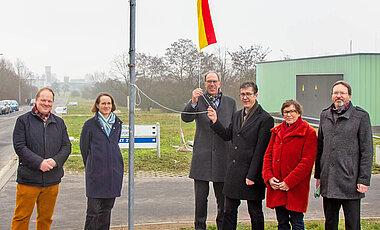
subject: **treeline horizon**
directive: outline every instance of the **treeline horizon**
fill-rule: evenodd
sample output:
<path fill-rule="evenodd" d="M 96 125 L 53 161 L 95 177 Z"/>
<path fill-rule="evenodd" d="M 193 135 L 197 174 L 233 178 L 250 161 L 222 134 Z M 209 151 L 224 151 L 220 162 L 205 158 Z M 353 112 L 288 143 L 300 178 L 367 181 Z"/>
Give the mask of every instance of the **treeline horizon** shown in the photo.
<path fill-rule="evenodd" d="M 256 44 L 246 47 L 241 46 L 236 50 L 232 50 L 217 48 L 213 53 L 203 52 L 200 53 L 197 45 L 189 39 L 179 39 L 170 45 L 163 56 L 154 56 L 144 53 L 136 52 L 136 85 L 151 98 L 166 106 L 177 110 L 181 110 L 191 97 L 191 92 L 200 85 L 204 90 L 204 75 L 211 71 L 217 72 L 222 82 L 222 93 L 238 100 L 238 88 L 241 82 L 250 80 L 256 82 L 256 63 L 264 61 L 267 56 L 271 51 L 269 48 Z M 127 97 L 129 94 L 129 56 L 128 52 L 124 52 L 114 58 L 109 73 L 101 72 L 96 72 L 91 74 L 87 74 L 86 78 L 94 83 L 93 85 L 84 89 L 80 93 L 83 98 L 95 98 L 99 92 L 106 91 L 112 94 L 119 105 L 124 106 L 128 104 Z M 159 108 L 159 106 L 152 102 L 142 95 L 136 95 L 136 101 L 137 107 L 148 111 L 152 108 Z"/>
<path fill-rule="evenodd" d="M 204 90 L 204 76 L 207 72 L 216 71 L 222 81 L 222 93 L 238 100 L 238 88 L 241 82 L 250 80 L 256 82 L 256 63 L 264 61 L 271 50 L 257 43 L 247 47 L 240 46 L 235 50 L 229 50 L 225 48 L 217 48 L 212 52 L 199 52 L 198 46 L 189 39 L 178 39 L 167 48 L 165 54 L 153 56 L 146 53 L 136 52 L 136 85 L 151 98 L 172 109 L 181 110 L 191 97 L 191 92 L 200 85 Z M 108 72 L 102 71 L 86 74 L 85 79 L 92 84 L 80 90 L 70 90 L 69 85 L 64 83 L 58 83 L 56 78 L 50 86 L 55 91 L 57 95 L 71 91 L 71 96 L 81 96 L 85 98 L 95 98 L 98 93 L 106 91 L 113 95 L 118 105 L 127 106 L 129 93 L 129 54 L 127 50 L 113 58 Z M 22 103 L 25 98 L 33 98 L 38 89 L 32 85 L 33 74 L 19 58 L 14 64 L 2 58 L 0 64 L 0 99 L 13 99 L 18 100 L 18 88 L 20 82 Z M 136 95 L 136 107 L 148 111 L 152 108 L 160 108 L 155 104 L 142 95 Z M 284 55 L 284 59 L 289 58 Z"/>

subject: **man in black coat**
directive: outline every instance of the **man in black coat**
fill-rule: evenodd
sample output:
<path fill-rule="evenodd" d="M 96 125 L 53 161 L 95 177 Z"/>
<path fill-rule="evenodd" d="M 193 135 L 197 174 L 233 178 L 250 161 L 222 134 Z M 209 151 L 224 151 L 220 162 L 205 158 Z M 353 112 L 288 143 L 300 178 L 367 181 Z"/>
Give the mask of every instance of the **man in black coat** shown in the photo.
<path fill-rule="evenodd" d="M 315 170 L 316 186 L 320 186 L 320 191 L 323 198 L 323 205 L 325 217 L 325 230 L 338 230 L 339 211 L 342 206 L 345 217 L 345 225 L 346 229 L 360 229 L 360 212 L 361 200 L 364 196 L 370 184 L 372 163 L 373 159 L 373 143 L 370 119 L 369 114 L 363 109 L 351 103 L 351 87 L 346 81 L 339 81 L 333 84 L 331 93 L 332 97 L 332 104 L 321 112 L 318 136 L 318 145 L 317 156 L 315 164 Z"/>
<path fill-rule="evenodd" d="M 262 201 L 265 196 L 265 185 L 261 175 L 263 161 L 263 157 L 271 137 L 270 129 L 274 126 L 274 121 L 270 114 L 263 110 L 256 100 L 258 91 L 256 83 L 251 82 L 243 82 L 240 87 L 240 97 L 244 108 L 234 113 L 232 123 L 226 127 L 219 120 L 219 112 L 210 107 L 208 109 L 208 117 L 212 120 L 211 128 L 226 141 L 232 140 L 233 149 L 229 157 L 223 192 L 226 196 L 224 212 L 223 230 L 231 230 L 236 229 L 238 208 L 240 204 L 240 200 L 247 200 L 249 213 L 251 219 L 252 229 L 257 229 L 264 230 L 264 215 L 262 209 Z"/>
<path fill-rule="evenodd" d="M 54 94 L 52 90 L 46 87 L 39 90 L 36 95 L 36 102 L 32 110 L 18 117 L 15 126 L 13 134 L 13 143 L 15 151 L 19 158 L 19 163 L 17 173 L 17 183 L 16 206 L 14 216 L 12 222 L 12 229 L 28 229 L 30 217 L 36 203 L 37 209 L 37 229 L 50 229 L 52 222 L 52 218 L 59 188 L 59 184 L 64 173 L 63 166 L 71 151 L 71 146 L 66 127 L 63 120 L 51 113 L 52 106 L 54 99 Z"/>
<path fill-rule="evenodd" d="M 236 110 L 236 104 L 235 100 L 222 94 L 220 90 L 221 83 L 218 75 L 214 72 L 210 72 L 206 74 L 204 84 L 207 92 L 204 95 L 201 88 L 195 89 L 192 93 L 192 98 L 185 107 L 181 116 L 183 122 L 189 122 L 196 121 L 196 131 L 194 139 L 194 147 L 190 171 L 190 178 L 194 179 L 195 201 L 195 229 L 206 229 L 207 211 L 207 199 L 209 192 L 209 181 L 213 182 L 214 191 L 217 202 L 218 211 L 216 221 L 219 230 L 223 219 L 224 197 L 222 193 L 227 161 L 227 155 L 231 148 L 230 142 L 226 142 L 217 135 L 209 126 L 210 120 L 207 116 L 207 108 L 211 105 L 217 110 L 220 116 L 220 122 L 227 127 L 230 124 L 233 114 Z"/>

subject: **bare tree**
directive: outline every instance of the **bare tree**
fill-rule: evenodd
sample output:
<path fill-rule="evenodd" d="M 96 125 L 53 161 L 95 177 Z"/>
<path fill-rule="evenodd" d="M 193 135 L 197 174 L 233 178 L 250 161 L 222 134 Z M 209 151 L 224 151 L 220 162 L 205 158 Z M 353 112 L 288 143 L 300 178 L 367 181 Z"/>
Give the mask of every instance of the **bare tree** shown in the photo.
<path fill-rule="evenodd" d="M 146 78 L 147 77 L 147 73 L 149 70 L 150 66 L 149 62 L 150 56 L 144 53 L 137 52 L 136 55 L 136 77 L 142 78 Z"/>
<path fill-rule="evenodd" d="M 186 78 L 190 84 L 193 83 L 191 78 L 198 77 L 197 65 L 198 67 L 198 51 L 196 45 L 189 39 L 180 39 L 172 44 L 168 49 L 167 47 L 165 55 L 169 65 L 169 73 L 168 77 L 178 81 L 182 89 L 184 89 L 185 85 Z"/>
<path fill-rule="evenodd" d="M 227 49 L 218 48 L 216 51 L 217 65 L 216 70 L 218 73 L 222 82 L 228 82 L 230 73 L 229 73 L 230 71 L 227 64 L 228 64 L 227 51 L 228 53 Z"/>
<path fill-rule="evenodd" d="M 22 98 L 26 98 L 30 94 L 34 88 L 32 85 L 27 84 L 27 80 L 31 78 L 33 74 L 25 65 L 19 58 L 13 65 L 9 60 L 2 58 L 0 62 L 0 99 L 12 99 L 19 100 L 19 88 L 21 93 L 21 97 L 19 103 L 22 103 Z"/>
<path fill-rule="evenodd" d="M 268 47 L 266 49 L 261 45 L 254 45 L 247 48 L 240 46 L 239 51 L 228 52 L 231 58 L 233 71 L 236 79 L 239 80 L 251 80 L 256 81 L 256 63 L 264 61 L 266 57 L 271 51 Z"/>
<path fill-rule="evenodd" d="M 70 84 L 64 83 L 62 87 L 62 88 L 64 95 L 65 96 L 66 96 L 66 92 L 69 91 L 70 88 L 69 85 Z"/>
<path fill-rule="evenodd" d="M 23 61 L 20 60 L 22 59 L 17 58 L 15 64 L 14 64 L 17 71 L 17 75 L 21 78 L 23 78 L 26 68 Z"/>
<path fill-rule="evenodd" d="M 291 58 L 292 57 L 283 50 L 281 48 L 280 51 L 282 54 L 282 58 L 280 59 L 285 60 L 290 60 Z"/>
<path fill-rule="evenodd" d="M 116 56 L 113 61 L 113 64 L 111 68 L 111 72 L 117 76 L 118 78 L 122 78 L 125 82 L 127 85 L 129 82 L 129 69 L 128 65 L 129 59 L 129 55 L 127 51 L 126 51 L 121 54 Z"/>
<path fill-rule="evenodd" d="M 0 99 L 1 99 L 17 98 L 16 91 L 17 93 L 17 89 L 14 87 L 17 79 L 17 76 L 14 70 L 12 63 L 4 59 L 0 59 L 0 83 L 1 81 L 0 88 Z"/>
<path fill-rule="evenodd" d="M 22 103 L 22 98 L 28 98 L 30 94 L 31 87 L 28 83 L 28 80 L 32 78 L 33 74 L 28 68 L 25 64 L 21 59 L 17 58 L 14 64 L 15 68 L 17 72 L 17 81 L 18 79 L 17 86 L 17 92 L 19 92 L 20 100 L 19 104 L 20 103 Z"/>
<path fill-rule="evenodd" d="M 143 53 L 136 53 L 136 66 L 138 81 L 140 84 L 140 89 L 141 89 L 150 96 L 152 96 L 153 82 L 162 79 L 167 74 L 166 72 L 167 66 L 165 62 L 163 57 L 153 56 L 148 55 Z M 148 99 L 144 98 L 142 102 L 142 106 L 146 108 L 149 112 L 151 107 L 151 101 L 145 101 Z"/>
<path fill-rule="evenodd" d="M 111 68 L 111 73 L 117 78 L 115 79 L 120 79 L 120 78 L 124 80 L 126 89 L 124 90 L 123 90 L 125 94 L 125 103 L 128 104 L 129 86 L 130 79 L 129 78 L 129 69 L 128 65 L 129 59 L 129 53 L 126 51 L 124 51 L 124 52 L 114 58 L 112 67 Z"/>

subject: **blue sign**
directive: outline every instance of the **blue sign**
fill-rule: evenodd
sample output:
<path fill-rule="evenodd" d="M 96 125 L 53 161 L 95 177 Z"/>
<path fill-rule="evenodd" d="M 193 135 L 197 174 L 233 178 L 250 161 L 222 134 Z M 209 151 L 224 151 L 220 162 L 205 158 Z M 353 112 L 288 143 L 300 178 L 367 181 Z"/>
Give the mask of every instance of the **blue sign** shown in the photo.
<path fill-rule="evenodd" d="M 156 143 L 157 141 L 157 139 L 156 138 L 142 137 L 135 137 L 135 143 Z M 129 143 L 129 137 L 122 137 L 121 139 L 120 137 L 119 143 Z"/>

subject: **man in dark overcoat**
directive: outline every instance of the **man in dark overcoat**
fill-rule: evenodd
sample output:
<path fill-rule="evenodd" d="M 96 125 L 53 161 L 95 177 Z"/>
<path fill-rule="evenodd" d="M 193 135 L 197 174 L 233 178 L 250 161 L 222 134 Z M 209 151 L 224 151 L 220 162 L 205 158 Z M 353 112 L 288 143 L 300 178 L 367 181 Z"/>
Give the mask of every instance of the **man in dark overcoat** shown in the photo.
<path fill-rule="evenodd" d="M 323 198 L 323 205 L 325 217 L 325 230 L 338 230 L 339 212 L 342 205 L 344 213 L 346 229 L 360 229 L 360 203 L 366 192 L 370 183 L 372 162 L 373 160 L 373 144 L 371 127 L 369 115 L 365 110 L 359 107 L 355 106 L 351 103 L 351 87 L 346 81 L 339 81 L 333 84 L 331 93 L 332 97 L 332 105 L 321 112 L 319 129 L 318 134 L 318 146 L 314 177 L 318 180 L 316 182 L 317 188 L 320 184 L 320 191 Z"/>
<path fill-rule="evenodd" d="M 214 193 L 216 198 L 218 211 L 216 221 L 219 230 L 223 219 L 224 197 L 222 193 L 227 161 L 227 155 L 231 148 L 230 142 L 226 142 L 217 135 L 209 126 L 210 120 L 207 116 L 207 108 L 211 105 L 217 110 L 220 115 L 220 122 L 227 127 L 230 124 L 233 114 L 236 110 L 236 104 L 235 100 L 227 96 L 223 95 L 220 89 L 221 83 L 218 75 L 214 72 L 210 72 L 205 75 L 205 84 L 206 91 L 205 95 L 200 87 L 196 89 L 192 92 L 192 98 L 185 107 L 181 116 L 183 122 L 191 122 L 195 120 L 196 124 L 196 131 L 194 139 L 194 146 L 190 172 L 190 178 L 194 179 L 195 201 L 195 219 L 194 223 L 196 229 L 206 229 L 207 211 L 207 203 L 209 191 L 209 181 L 213 182 Z"/>
<path fill-rule="evenodd" d="M 228 162 L 223 192 L 226 196 L 224 213 L 223 230 L 229 230 L 236 229 L 238 208 L 240 204 L 240 200 L 247 200 L 249 213 L 251 218 L 252 229 L 257 229 L 264 230 L 264 217 L 262 209 L 262 201 L 265 196 L 265 185 L 261 175 L 264 154 L 268 145 L 271 135 L 270 130 L 274 125 L 274 120 L 257 102 L 258 89 L 256 84 L 252 82 L 243 82 L 240 87 L 240 97 L 244 108 L 234 113 L 232 123 L 228 126 L 224 126 L 219 119 L 219 112 L 210 107 L 208 109 L 208 115 L 212 122 L 211 128 L 226 141 L 232 140 L 233 149 L 230 154 Z"/>
<path fill-rule="evenodd" d="M 17 181 L 16 204 L 11 230 L 27 230 L 29 226 L 29 222 L 35 206 L 37 210 L 36 229 L 50 229 L 53 219 L 52 219 L 59 190 L 59 185 L 64 174 L 63 166 L 71 152 L 71 145 L 68 135 L 66 126 L 63 119 L 51 113 L 54 100 L 54 93 L 50 88 L 44 87 L 37 92 L 34 105 L 32 110 L 18 117 L 13 132 L 13 143 L 15 151 L 19 158 L 19 162 L 17 172 Z"/>

